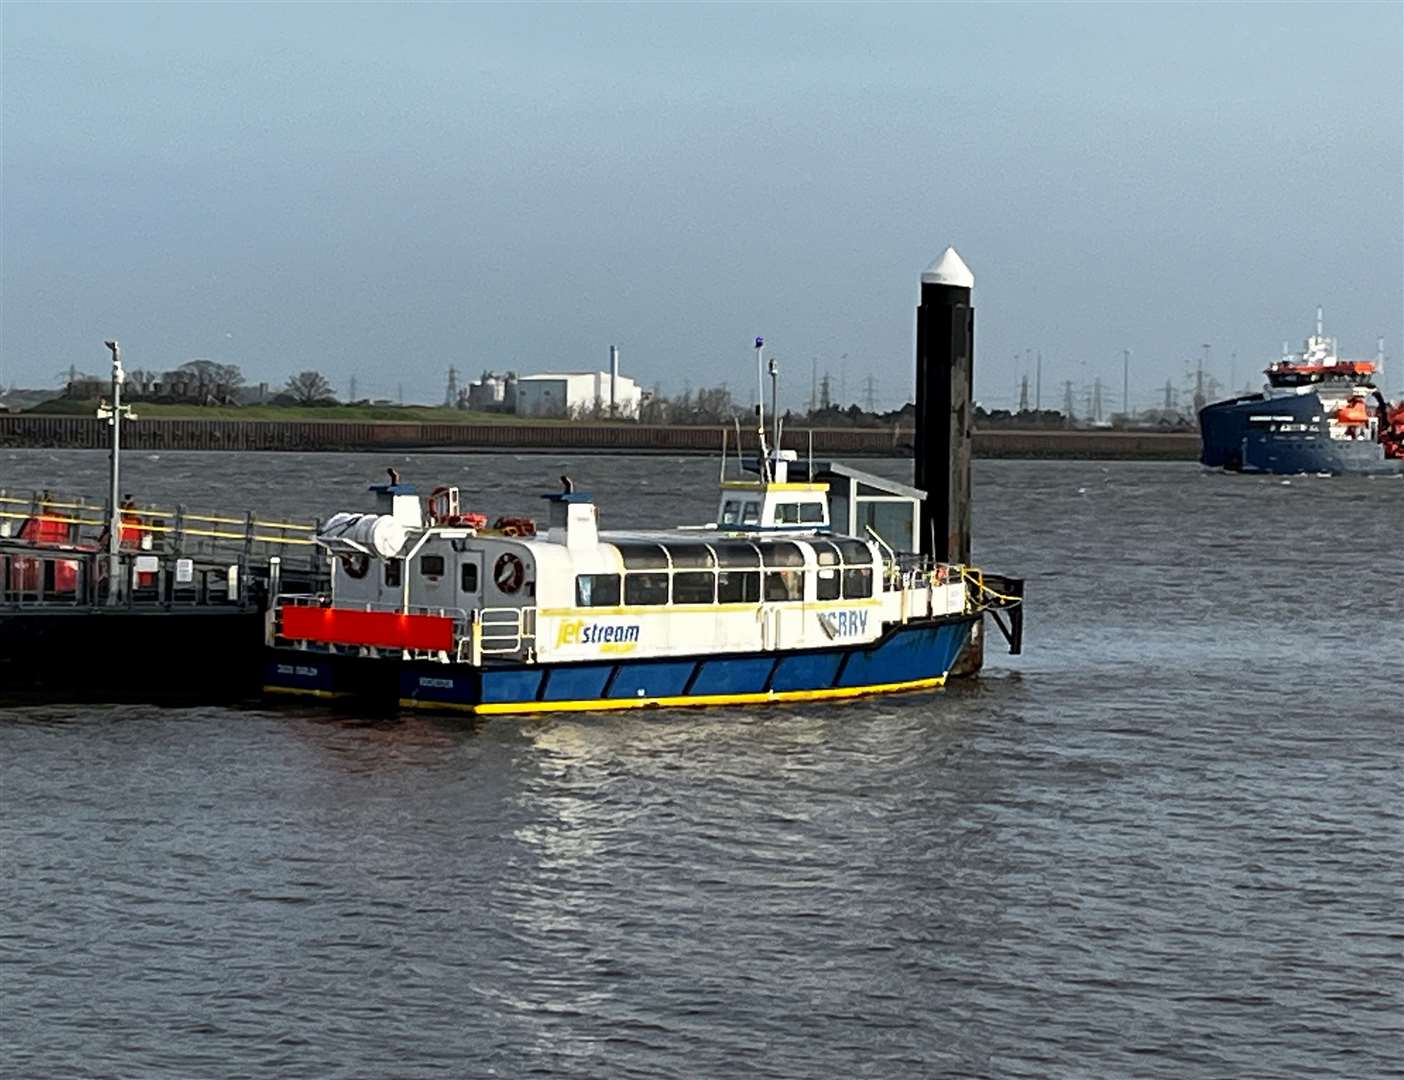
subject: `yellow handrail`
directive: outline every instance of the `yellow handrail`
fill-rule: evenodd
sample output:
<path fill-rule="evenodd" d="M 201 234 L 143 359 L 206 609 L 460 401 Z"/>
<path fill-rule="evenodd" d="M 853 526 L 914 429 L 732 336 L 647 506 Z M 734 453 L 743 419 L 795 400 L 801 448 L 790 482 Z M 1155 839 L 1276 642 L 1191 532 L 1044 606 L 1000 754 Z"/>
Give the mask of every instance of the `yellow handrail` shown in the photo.
<path fill-rule="evenodd" d="M 1018 604 L 1023 602 L 1023 597 L 1011 596 L 1000 593 L 984 585 L 984 575 L 982 570 L 962 566 L 959 567 L 961 575 L 963 581 L 974 584 L 978 592 L 1006 603 Z"/>
<path fill-rule="evenodd" d="M 315 540 L 255 533 L 251 535 L 214 530 L 188 529 L 182 530 L 183 535 L 209 538 L 239 540 L 247 539 L 256 542 L 282 545 L 315 546 Z M 83 525 L 98 528 L 107 527 L 108 521 L 66 517 L 45 513 L 38 516 L 46 521 L 70 525 Z M 130 530 L 137 532 L 170 534 L 177 531 L 174 527 L 126 521 L 122 525 L 123 531 Z M 28 520 L 34 515 L 9 511 L 0 511 L 0 518 Z"/>
<path fill-rule="evenodd" d="M 41 513 L 38 517 L 46 521 L 68 524 L 90 525 L 99 527 L 107 523 L 100 520 L 91 521 L 86 519 L 63 517 L 55 514 Z M 21 520 L 27 520 L 35 516 L 28 513 L 20 513 L 9 511 L 0 511 L 0 517 Z"/>
<path fill-rule="evenodd" d="M 146 533 L 173 533 L 177 531 L 172 525 L 151 523 L 149 518 L 168 523 L 178 520 L 213 525 L 235 525 L 258 531 L 251 536 L 212 530 L 181 529 L 187 535 L 224 539 L 249 539 L 262 543 L 312 545 L 314 540 L 267 534 L 269 530 L 307 534 L 315 534 L 318 526 L 313 524 L 185 512 L 136 505 L 121 508 L 128 519 L 123 527 Z M 27 499 L 0 493 L 0 504 L 29 508 L 29 512 L 0 511 L 0 518 L 25 519 L 37 516 L 63 524 L 105 527 L 108 521 L 62 516 L 51 512 L 57 510 L 99 510 L 102 506 L 96 503 L 61 501 L 36 495 Z M 130 520 L 135 515 L 149 520 L 138 523 Z"/>

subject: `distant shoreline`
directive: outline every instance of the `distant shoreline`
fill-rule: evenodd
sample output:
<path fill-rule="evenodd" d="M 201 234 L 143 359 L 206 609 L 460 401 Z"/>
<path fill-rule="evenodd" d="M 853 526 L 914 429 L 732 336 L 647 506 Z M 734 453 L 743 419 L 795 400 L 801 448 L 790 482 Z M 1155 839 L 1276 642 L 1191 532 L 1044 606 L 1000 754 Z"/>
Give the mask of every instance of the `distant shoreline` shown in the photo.
<path fill-rule="evenodd" d="M 123 428 L 123 445 L 134 450 L 328 451 L 509 452 L 563 451 L 609 453 L 720 454 L 723 427 L 500 421 L 491 423 L 143 418 Z M 1200 440 L 1194 432 L 993 429 L 975 432 L 973 453 L 979 458 L 1141 460 L 1198 460 Z M 0 448 L 106 449 L 109 437 L 107 423 L 94 417 L 18 414 L 0 416 Z M 814 454 L 826 456 L 909 457 L 912 453 L 912 429 L 898 428 L 817 428 L 812 430 Z M 784 446 L 806 454 L 811 430 L 796 427 L 785 432 Z M 727 431 L 730 453 L 735 451 L 735 435 Z"/>

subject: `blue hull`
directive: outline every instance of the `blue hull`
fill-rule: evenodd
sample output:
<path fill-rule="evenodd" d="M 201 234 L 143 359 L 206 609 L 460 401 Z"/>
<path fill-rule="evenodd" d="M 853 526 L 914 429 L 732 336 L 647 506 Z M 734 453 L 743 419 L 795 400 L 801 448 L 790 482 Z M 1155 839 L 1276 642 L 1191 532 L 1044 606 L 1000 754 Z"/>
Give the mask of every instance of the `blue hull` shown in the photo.
<path fill-rule="evenodd" d="M 940 686 L 964 646 L 978 615 L 898 626 L 870 646 L 752 654 L 620 660 L 596 663 L 461 665 L 370 658 L 316 651 L 279 648 L 266 650 L 264 692 L 349 700 L 376 709 L 410 708 L 496 714 L 741 704 L 838 699 Z"/>
<path fill-rule="evenodd" d="M 1323 405 L 1316 393 L 1270 398 L 1258 395 L 1221 402 L 1206 407 L 1200 414 L 1202 447 L 1201 462 L 1207 466 L 1251 473 L 1287 475 L 1306 473 L 1357 474 L 1391 474 L 1404 472 L 1404 461 L 1386 459 L 1383 446 L 1374 441 L 1331 439 Z"/>

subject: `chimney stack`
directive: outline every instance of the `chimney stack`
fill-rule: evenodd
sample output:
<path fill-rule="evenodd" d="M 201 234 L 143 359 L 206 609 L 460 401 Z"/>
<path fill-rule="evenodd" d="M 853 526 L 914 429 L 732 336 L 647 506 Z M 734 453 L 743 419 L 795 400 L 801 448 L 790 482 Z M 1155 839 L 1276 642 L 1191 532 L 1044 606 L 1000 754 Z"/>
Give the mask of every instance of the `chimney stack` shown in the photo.
<path fill-rule="evenodd" d="M 609 411 L 612 418 L 617 415 L 617 386 L 619 375 L 619 351 L 617 346 L 610 345 L 610 388 Z"/>

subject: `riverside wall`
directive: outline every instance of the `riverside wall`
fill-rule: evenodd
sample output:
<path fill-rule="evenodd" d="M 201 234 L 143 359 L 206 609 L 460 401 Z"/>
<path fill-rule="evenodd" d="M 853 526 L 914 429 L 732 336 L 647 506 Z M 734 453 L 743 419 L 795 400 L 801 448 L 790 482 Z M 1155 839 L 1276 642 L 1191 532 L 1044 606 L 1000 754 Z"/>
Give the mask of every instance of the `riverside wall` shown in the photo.
<path fill-rule="evenodd" d="M 549 450 L 718 454 L 722 441 L 722 428 L 642 425 L 497 423 L 486 424 L 200 419 L 143 419 L 124 426 L 123 445 L 134 450 L 348 451 L 401 450 L 464 451 L 483 452 Z M 974 453 L 979 458 L 1198 460 L 1200 440 L 1192 433 L 995 429 L 974 433 Z M 0 415 L 0 447 L 106 449 L 109 438 L 107 422 L 91 417 L 20 415 Z M 908 456 L 913 452 L 910 428 L 813 429 L 813 446 L 815 454 L 857 456 Z M 804 454 L 809 446 L 809 429 L 798 428 L 785 433 L 784 446 Z"/>

